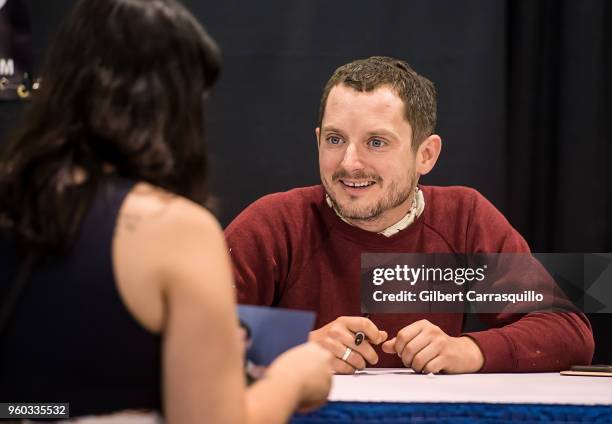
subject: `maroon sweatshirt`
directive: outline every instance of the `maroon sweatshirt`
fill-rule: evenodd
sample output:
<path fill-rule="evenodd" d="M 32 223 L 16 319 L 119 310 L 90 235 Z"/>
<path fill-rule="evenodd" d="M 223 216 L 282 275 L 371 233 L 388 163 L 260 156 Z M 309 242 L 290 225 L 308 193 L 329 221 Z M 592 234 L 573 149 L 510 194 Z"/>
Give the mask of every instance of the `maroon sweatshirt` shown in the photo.
<path fill-rule="evenodd" d="M 317 311 L 317 329 L 341 316 L 360 316 L 360 253 L 376 252 L 433 253 L 511 253 L 530 252 L 527 243 L 494 206 L 475 190 L 464 187 L 446 187 L 420 186 L 425 200 L 425 210 L 409 227 L 390 237 L 363 230 L 343 222 L 327 204 L 323 187 L 318 185 L 265 196 L 248 207 L 229 225 L 225 232 L 234 264 L 238 302 Z M 530 372 L 563 370 L 574 364 L 586 364 L 591 362 L 594 346 L 590 324 L 584 315 L 579 313 L 540 313 L 526 314 L 480 314 L 480 319 L 491 329 L 467 334 L 480 346 L 485 360 L 482 372 Z M 391 338 L 402 328 L 420 319 L 427 319 L 452 336 L 461 336 L 465 316 L 460 313 L 407 314 L 374 314 L 369 317 L 380 330 L 386 330 Z M 399 357 L 378 350 L 380 367 L 403 367 Z"/>

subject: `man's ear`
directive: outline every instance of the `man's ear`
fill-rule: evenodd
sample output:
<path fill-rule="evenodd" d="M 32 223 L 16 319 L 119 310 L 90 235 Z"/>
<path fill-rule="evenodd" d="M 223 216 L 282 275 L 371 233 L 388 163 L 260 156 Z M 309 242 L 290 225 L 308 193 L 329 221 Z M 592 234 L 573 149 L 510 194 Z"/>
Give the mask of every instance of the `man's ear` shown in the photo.
<path fill-rule="evenodd" d="M 320 145 L 320 127 L 316 127 L 315 130 L 315 132 L 317 143 L 318 148 Z"/>
<path fill-rule="evenodd" d="M 441 139 L 437 134 L 432 134 L 423 141 L 419 147 L 416 154 L 416 172 L 420 175 L 424 175 L 428 173 L 432 170 L 436 163 L 441 151 L 442 143 Z"/>

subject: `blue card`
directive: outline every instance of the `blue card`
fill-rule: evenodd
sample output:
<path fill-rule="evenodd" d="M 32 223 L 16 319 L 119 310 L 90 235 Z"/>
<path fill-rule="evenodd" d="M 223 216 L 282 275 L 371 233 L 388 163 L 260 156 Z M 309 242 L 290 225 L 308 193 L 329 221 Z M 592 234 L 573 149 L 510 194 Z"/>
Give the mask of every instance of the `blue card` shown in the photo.
<path fill-rule="evenodd" d="M 314 328 L 315 312 L 245 305 L 239 305 L 237 309 L 242 328 L 248 327 L 246 331 L 249 339 L 247 353 L 247 359 L 257 365 L 269 365 L 278 355 L 291 348 L 307 341 L 309 332 Z"/>

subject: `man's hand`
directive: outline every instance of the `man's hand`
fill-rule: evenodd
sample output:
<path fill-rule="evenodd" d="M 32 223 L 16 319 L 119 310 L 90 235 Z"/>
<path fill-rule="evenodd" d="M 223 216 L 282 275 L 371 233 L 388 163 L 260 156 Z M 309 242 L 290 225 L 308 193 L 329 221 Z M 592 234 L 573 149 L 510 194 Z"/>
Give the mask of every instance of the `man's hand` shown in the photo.
<path fill-rule="evenodd" d="M 411 368 L 416 372 L 430 373 L 470 373 L 479 371 L 484 363 L 484 357 L 477 344 L 469 337 L 450 337 L 442 330 L 427 320 L 420 320 L 401 329 L 395 337 L 385 342 L 382 346 L 383 352 L 398 354 L 401 358 L 404 365 Z"/>
<path fill-rule="evenodd" d="M 353 374 L 356 370 L 366 368 L 366 363 L 375 364 L 378 362 L 378 356 L 371 345 L 377 345 L 385 341 L 388 337 L 386 331 L 380 331 L 372 321 L 366 318 L 360 317 L 340 317 L 324 326 L 311 332 L 308 340 L 317 342 L 333 354 L 332 366 L 334 371 L 341 374 Z M 365 335 L 364 341 L 358 346 L 355 345 L 355 332 L 362 331 Z M 348 351 L 348 356 L 344 357 Z M 351 349 L 349 352 L 347 348 Z"/>

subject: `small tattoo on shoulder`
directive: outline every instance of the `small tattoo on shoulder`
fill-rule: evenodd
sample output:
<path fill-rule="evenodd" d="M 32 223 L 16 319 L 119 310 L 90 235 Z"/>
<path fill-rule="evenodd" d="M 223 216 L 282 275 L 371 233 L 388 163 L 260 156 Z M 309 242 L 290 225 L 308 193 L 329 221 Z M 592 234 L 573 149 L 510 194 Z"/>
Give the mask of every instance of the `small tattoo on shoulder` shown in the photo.
<path fill-rule="evenodd" d="M 139 215 L 135 214 L 124 214 L 124 215 L 120 217 L 121 224 L 129 231 L 134 231 L 142 219 L 143 218 Z"/>

